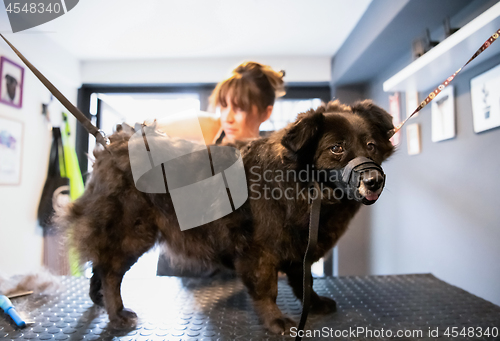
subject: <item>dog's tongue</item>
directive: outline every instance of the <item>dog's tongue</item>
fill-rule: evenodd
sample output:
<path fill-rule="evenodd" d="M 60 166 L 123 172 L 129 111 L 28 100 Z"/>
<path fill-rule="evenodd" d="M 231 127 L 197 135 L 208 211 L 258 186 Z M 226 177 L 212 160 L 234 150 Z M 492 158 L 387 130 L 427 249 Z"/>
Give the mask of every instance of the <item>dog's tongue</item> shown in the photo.
<path fill-rule="evenodd" d="M 375 193 L 373 193 L 366 195 L 365 198 L 370 201 L 374 201 L 378 199 L 379 195 Z"/>

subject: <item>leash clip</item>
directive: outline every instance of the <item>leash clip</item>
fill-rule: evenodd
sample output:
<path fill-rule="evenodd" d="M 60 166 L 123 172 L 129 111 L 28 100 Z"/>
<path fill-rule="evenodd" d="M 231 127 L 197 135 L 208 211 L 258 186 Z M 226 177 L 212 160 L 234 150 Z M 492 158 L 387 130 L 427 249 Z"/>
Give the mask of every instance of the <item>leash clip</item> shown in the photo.
<path fill-rule="evenodd" d="M 107 136 L 105 132 L 101 129 L 98 130 L 99 133 L 102 137 L 105 142 L 106 145 L 109 145 L 110 144 L 110 140 Z"/>

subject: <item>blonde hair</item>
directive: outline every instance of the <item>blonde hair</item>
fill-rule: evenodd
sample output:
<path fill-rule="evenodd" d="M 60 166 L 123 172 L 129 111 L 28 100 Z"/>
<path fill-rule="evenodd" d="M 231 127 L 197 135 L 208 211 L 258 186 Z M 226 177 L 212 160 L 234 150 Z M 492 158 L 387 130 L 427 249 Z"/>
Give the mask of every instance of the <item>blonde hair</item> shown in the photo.
<path fill-rule="evenodd" d="M 285 95 L 283 78 L 285 74 L 285 71 L 276 72 L 270 66 L 264 65 L 254 62 L 245 62 L 234 69 L 232 76 L 218 84 L 212 93 L 210 100 L 212 106 L 215 107 L 219 106 L 226 107 L 228 104 L 226 99 L 229 94 L 232 105 L 241 109 L 247 112 L 252 112 L 252 106 L 256 105 L 258 109 L 259 113 L 263 113 L 269 105 L 273 105 L 276 98 Z"/>

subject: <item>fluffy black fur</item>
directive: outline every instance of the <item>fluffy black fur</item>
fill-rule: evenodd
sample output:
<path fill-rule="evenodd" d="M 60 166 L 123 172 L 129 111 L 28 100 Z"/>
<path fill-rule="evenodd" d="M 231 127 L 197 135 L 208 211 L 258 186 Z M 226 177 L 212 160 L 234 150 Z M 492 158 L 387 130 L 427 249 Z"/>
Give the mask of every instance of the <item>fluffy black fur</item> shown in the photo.
<path fill-rule="evenodd" d="M 90 287 L 90 296 L 96 304 L 104 305 L 113 324 L 126 327 L 134 320 L 135 314 L 123 307 L 120 291 L 122 277 L 141 255 L 158 242 L 167 244 L 170 252 L 190 262 L 222 265 L 233 269 L 243 281 L 266 328 L 276 333 L 284 333 L 295 322 L 283 315 L 276 304 L 278 271 L 285 272 L 296 296 L 302 299 L 302 262 L 307 245 L 309 210 L 307 199 L 299 193 L 308 186 L 308 182 L 293 178 L 285 179 L 276 177 L 269 181 L 264 181 L 263 172 L 270 169 L 273 173 L 317 169 L 341 169 L 354 157 L 365 156 L 380 164 L 394 151 L 386 133 L 393 128 L 391 116 L 368 100 L 347 107 L 336 101 L 299 115 L 296 121 L 284 129 L 249 143 L 236 143 L 243 157 L 250 197 L 244 205 L 232 213 L 216 221 L 185 231 L 180 230 L 169 194 L 145 194 L 136 189 L 132 177 L 128 152 L 128 142 L 133 131 L 125 129 L 111 136 L 110 153 L 96 149 L 94 169 L 83 196 L 73 203 L 61 221 L 70 228 L 72 238 L 83 260 L 92 260 L 94 273 Z M 323 192 L 318 243 L 314 259 L 318 260 L 330 250 L 346 230 L 351 219 L 360 207 L 360 202 L 344 198 L 338 199 L 330 195 L 335 186 L 325 186 Z M 335 310 L 336 304 L 332 299 L 318 296 L 313 291 L 311 301 L 312 312 L 327 313 Z M 264 186 L 286 192 L 292 198 L 265 199 Z M 381 189 L 371 188 L 371 193 Z"/>

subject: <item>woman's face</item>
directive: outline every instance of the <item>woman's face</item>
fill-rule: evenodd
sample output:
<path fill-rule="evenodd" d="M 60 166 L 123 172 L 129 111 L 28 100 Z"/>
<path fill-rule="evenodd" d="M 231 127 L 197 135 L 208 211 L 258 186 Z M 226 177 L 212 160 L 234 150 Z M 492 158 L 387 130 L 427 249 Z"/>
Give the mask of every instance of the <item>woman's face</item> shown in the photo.
<path fill-rule="evenodd" d="M 259 137 L 259 128 L 262 122 L 264 122 L 269 116 L 265 113 L 259 113 L 256 105 L 252 105 L 252 112 L 247 112 L 240 108 L 232 105 L 229 95 L 226 99 L 227 107 L 220 107 L 221 115 L 221 124 L 226 136 L 227 142 L 233 142 L 237 140 Z M 269 106 L 268 111 L 272 113 L 272 106 Z"/>

